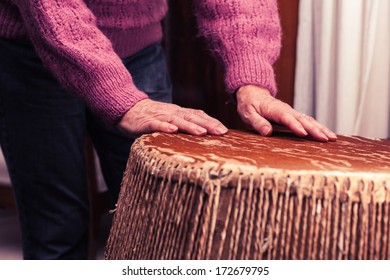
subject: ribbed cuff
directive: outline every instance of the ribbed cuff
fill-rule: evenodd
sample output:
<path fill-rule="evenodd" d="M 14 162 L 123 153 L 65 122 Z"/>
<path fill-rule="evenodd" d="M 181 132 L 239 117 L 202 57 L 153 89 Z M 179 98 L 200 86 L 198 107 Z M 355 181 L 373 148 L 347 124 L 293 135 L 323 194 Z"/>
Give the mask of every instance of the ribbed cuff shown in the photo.
<path fill-rule="evenodd" d="M 277 90 L 277 88 L 275 80 L 274 71 L 271 64 L 263 59 L 262 59 L 260 55 L 249 54 L 245 54 L 237 52 L 232 52 L 223 58 L 226 70 L 225 75 L 225 81 L 228 93 L 233 94 L 242 86 L 247 85 L 256 85 L 263 88 L 268 89 L 271 94 L 275 97 Z"/>
<path fill-rule="evenodd" d="M 117 124 L 126 112 L 138 102 L 144 99 L 148 98 L 147 94 L 139 90 L 134 84 L 130 75 L 124 67 L 124 66 L 118 63 L 116 67 L 109 67 L 94 73 L 89 73 L 88 79 L 90 83 L 83 83 L 84 87 L 80 88 L 81 96 L 95 113 L 101 117 L 105 122 L 111 125 Z"/>
<path fill-rule="evenodd" d="M 105 110 L 99 114 L 107 124 L 111 125 L 116 125 L 122 118 L 126 112 L 130 109 L 137 103 L 140 101 L 149 98 L 146 94 L 138 90 L 134 90 L 130 92 L 123 92 L 120 96 L 116 98 L 112 98 L 110 104 L 101 104 L 105 106 Z"/>

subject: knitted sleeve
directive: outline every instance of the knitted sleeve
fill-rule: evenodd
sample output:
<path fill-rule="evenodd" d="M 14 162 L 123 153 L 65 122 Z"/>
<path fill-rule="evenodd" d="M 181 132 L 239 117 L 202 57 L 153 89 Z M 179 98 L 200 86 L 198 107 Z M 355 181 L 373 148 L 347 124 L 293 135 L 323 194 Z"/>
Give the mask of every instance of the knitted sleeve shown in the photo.
<path fill-rule="evenodd" d="M 132 79 L 119 57 L 115 53 L 109 40 L 96 26 L 96 19 L 82 0 L 14 0 L 24 21 L 29 37 L 42 60 L 64 87 L 80 96 L 93 111 L 99 115 L 108 123 L 113 124 L 117 123 L 126 111 L 139 101 L 148 96 L 137 89 L 133 83 Z"/>
<path fill-rule="evenodd" d="M 272 66 L 279 54 L 281 45 L 281 30 L 278 13 L 277 0 L 196 0 L 196 11 L 200 34 L 206 38 L 214 55 L 218 58 L 225 70 L 225 81 L 228 93 L 232 93 L 243 85 L 251 84 L 260 86 L 269 90 L 275 96 L 277 89 L 274 74 Z"/>

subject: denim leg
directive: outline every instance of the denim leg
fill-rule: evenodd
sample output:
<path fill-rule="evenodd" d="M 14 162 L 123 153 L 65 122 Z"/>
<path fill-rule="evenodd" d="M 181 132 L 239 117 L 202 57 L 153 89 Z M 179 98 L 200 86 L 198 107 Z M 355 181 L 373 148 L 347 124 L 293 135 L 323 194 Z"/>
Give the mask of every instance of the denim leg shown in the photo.
<path fill-rule="evenodd" d="M 88 228 L 89 224 L 88 197 L 83 153 L 86 125 L 86 109 L 79 99 L 61 89 L 57 82 L 43 66 L 30 45 L 14 41 L 0 40 L 0 107 L 1 145 L 8 167 L 17 203 L 22 232 L 24 259 L 86 259 L 88 255 Z"/>
<path fill-rule="evenodd" d="M 124 136 L 115 129 L 105 125 L 95 116 L 88 112 L 79 99 L 64 91 L 54 78 L 41 64 L 32 47 L 28 44 L 6 40 L 0 40 L 0 142 L 8 167 L 17 203 L 22 230 L 24 259 L 86 259 L 88 255 L 88 229 L 89 223 L 87 186 L 85 173 L 84 148 L 85 133 L 87 126 L 99 156 L 104 176 L 116 202 L 130 147 L 134 139 Z M 171 102 L 171 88 L 162 48 L 156 44 L 124 60 L 137 86 L 149 94 L 152 99 Z"/>
<path fill-rule="evenodd" d="M 88 130 L 99 157 L 102 172 L 113 199 L 114 204 L 117 200 L 123 175 L 129 155 L 130 148 L 135 138 L 124 135 L 115 128 L 108 127 L 92 114 L 88 114 Z M 139 89 L 147 93 L 151 99 L 164 102 L 172 102 L 172 93 L 170 80 L 163 50 L 160 44 L 153 44 L 134 55 L 122 60 L 131 74 L 135 84 Z"/>

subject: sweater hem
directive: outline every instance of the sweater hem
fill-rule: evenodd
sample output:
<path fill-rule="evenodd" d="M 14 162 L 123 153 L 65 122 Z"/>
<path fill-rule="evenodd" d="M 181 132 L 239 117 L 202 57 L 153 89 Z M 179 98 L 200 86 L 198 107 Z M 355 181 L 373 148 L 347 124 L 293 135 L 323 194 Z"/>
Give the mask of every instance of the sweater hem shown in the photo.
<path fill-rule="evenodd" d="M 102 32 L 106 35 L 111 42 L 113 47 L 115 51 L 119 57 L 124 58 L 134 54 L 146 47 L 154 43 L 161 42 L 163 35 L 162 28 L 160 22 L 152 25 L 146 26 L 142 28 L 121 29 L 111 28 L 105 28 L 99 27 Z"/>

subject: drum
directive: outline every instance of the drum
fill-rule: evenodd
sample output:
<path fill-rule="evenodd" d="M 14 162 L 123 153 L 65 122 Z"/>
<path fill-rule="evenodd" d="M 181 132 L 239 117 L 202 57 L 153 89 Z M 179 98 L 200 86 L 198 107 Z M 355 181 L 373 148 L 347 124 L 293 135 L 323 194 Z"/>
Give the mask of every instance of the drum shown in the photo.
<path fill-rule="evenodd" d="M 157 133 L 141 136 L 132 146 L 118 202 L 105 252 L 105 259 L 287 259 L 291 260 L 316 259 L 390 259 L 390 141 L 357 137 L 339 136 L 338 141 L 325 143 L 299 138 L 287 133 L 276 133 L 271 137 L 263 137 L 251 132 L 230 130 L 225 136 L 192 136 L 184 134 L 171 134 Z"/>

